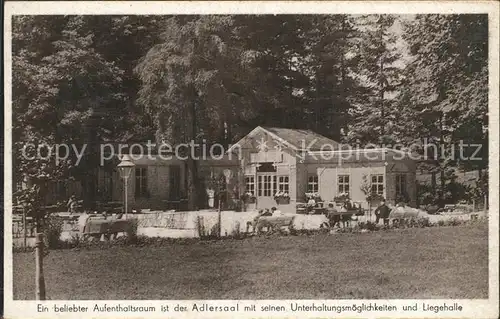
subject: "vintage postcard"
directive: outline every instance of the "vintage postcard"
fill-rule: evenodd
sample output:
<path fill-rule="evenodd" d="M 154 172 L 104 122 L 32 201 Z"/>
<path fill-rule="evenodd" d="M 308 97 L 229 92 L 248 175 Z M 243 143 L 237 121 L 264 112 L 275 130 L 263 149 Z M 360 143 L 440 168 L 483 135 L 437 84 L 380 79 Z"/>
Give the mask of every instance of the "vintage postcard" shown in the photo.
<path fill-rule="evenodd" d="M 10 2 L 5 3 L 4 37 L 5 95 L 4 318 L 327 318 L 498 318 L 499 150 L 499 3 L 491 1 L 259 2 L 98 2 Z"/>

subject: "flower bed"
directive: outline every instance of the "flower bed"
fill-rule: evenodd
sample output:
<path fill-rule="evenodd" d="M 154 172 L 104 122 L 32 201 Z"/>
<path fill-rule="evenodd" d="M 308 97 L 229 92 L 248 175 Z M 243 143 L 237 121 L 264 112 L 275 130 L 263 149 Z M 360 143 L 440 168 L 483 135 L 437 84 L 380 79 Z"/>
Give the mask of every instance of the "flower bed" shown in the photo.
<path fill-rule="evenodd" d="M 342 193 L 337 196 L 334 197 L 334 202 L 341 204 L 346 202 L 350 201 L 350 197 L 348 193 Z"/>
<path fill-rule="evenodd" d="M 320 202 L 322 201 L 321 197 L 319 193 L 305 193 L 306 201 L 310 201 L 308 200 L 313 199 L 316 201 L 314 202 Z"/>
<path fill-rule="evenodd" d="M 375 193 L 372 193 L 366 197 L 366 199 L 368 202 L 375 203 L 380 202 L 384 200 L 385 200 L 383 196 Z"/>
<path fill-rule="evenodd" d="M 282 205 L 289 204 L 290 202 L 290 197 L 288 193 L 287 192 L 283 192 L 279 191 L 275 194 L 274 198 L 276 202 L 278 205 Z"/>
<path fill-rule="evenodd" d="M 249 204 L 254 204 L 256 202 L 256 198 L 252 192 L 247 192 L 242 195 L 241 196 L 240 198 L 244 203 Z"/>

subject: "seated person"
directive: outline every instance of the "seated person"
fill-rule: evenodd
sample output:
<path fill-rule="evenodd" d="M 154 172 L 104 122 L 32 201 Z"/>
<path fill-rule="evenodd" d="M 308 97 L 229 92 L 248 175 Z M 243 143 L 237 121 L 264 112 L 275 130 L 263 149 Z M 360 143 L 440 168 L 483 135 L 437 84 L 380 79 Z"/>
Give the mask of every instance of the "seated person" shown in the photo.
<path fill-rule="evenodd" d="M 273 216 L 282 216 L 283 214 L 279 209 L 278 211 L 276 207 L 272 207 L 271 210 L 272 217 Z"/>
<path fill-rule="evenodd" d="M 314 198 L 313 197 L 309 198 L 309 199 L 307 203 L 308 206 L 315 206 L 316 204 L 316 202 Z"/>
<path fill-rule="evenodd" d="M 266 208 L 265 211 L 261 216 L 272 216 L 272 214 L 269 210 L 269 209 Z"/>
<path fill-rule="evenodd" d="M 263 214 L 263 210 L 262 209 L 258 211 L 258 215 L 255 217 L 254 217 L 252 221 L 248 221 L 246 225 L 246 230 L 247 234 L 249 232 L 249 228 L 252 227 L 254 229 L 251 231 L 255 231 L 255 227 L 259 219 Z"/>
<path fill-rule="evenodd" d="M 263 215 L 264 211 L 262 209 L 258 211 L 258 215 L 255 217 L 254 217 L 253 221 L 255 222 Z"/>
<path fill-rule="evenodd" d="M 309 199 L 307 203 L 307 212 L 310 213 L 313 211 L 316 204 L 316 202 L 314 198 L 312 197 L 310 198 Z"/>
<path fill-rule="evenodd" d="M 347 203 L 345 203 L 341 205 L 341 207 L 340 211 L 343 212 L 347 212 L 348 208 L 347 207 Z"/>
<path fill-rule="evenodd" d="M 347 210 L 351 210 L 353 208 L 352 205 L 351 201 L 350 200 L 346 202 L 345 205 L 345 206 Z"/>

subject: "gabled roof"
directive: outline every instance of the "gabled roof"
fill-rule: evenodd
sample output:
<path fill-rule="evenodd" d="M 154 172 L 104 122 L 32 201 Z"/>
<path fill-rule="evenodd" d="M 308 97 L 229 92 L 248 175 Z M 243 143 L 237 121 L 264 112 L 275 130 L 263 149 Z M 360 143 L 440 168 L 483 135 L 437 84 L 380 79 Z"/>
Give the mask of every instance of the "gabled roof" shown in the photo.
<path fill-rule="evenodd" d="M 333 149 L 338 149 L 340 144 L 337 142 L 324 136 L 310 130 L 296 129 L 281 128 L 273 127 L 263 127 L 263 129 L 268 131 L 278 136 L 284 140 L 295 146 L 300 150 L 308 150 L 312 151 L 319 150 L 325 145 L 329 145 L 329 150 Z"/>
<path fill-rule="evenodd" d="M 258 133 L 263 132 L 269 135 L 280 142 L 293 149 L 299 151 L 318 151 L 327 145 L 326 149 L 330 150 L 339 148 L 340 144 L 337 142 L 314 132 L 310 130 L 296 129 L 273 127 L 264 127 L 258 126 L 236 144 L 237 145 L 244 141 L 246 139 L 251 138 Z"/>

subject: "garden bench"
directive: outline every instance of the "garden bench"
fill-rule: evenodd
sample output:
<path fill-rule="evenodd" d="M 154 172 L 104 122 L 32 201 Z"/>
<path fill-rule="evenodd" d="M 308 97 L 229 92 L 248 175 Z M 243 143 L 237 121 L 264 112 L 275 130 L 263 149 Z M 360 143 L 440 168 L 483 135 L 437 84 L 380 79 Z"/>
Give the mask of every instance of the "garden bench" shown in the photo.
<path fill-rule="evenodd" d="M 91 237 L 99 238 L 103 235 L 111 239 L 116 238 L 118 233 L 126 233 L 130 234 L 132 230 L 132 223 L 130 220 L 111 218 L 107 219 L 103 217 L 100 218 L 96 216 L 89 218 L 86 222 L 83 231 L 82 235 L 84 238 Z"/>
<path fill-rule="evenodd" d="M 332 228 L 337 222 L 340 226 L 340 222 L 342 222 L 343 226 L 346 227 L 350 226 L 350 223 L 352 219 L 352 216 L 356 214 L 359 210 L 349 210 L 344 212 L 335 210 L 331 211 L 326 211 L 324 215 L 326 216 L 329 222 L 328 223 L 328 228 Z"/>
<path fill-rule="evenodd" d="M 293 225 L 294 220 L 295 216 L 260 216 L 255 218 L 253 222 L 247 222 L 247 233 L 249 229 L 249 225 L 253 227 L 253 231 L 252 232 L 258 235 L 262 232 L 263 228 L 266 228 L 268 233 L 281 229 L 283 227 L 288 227 L 290 231 L 290 229 Z"/>

